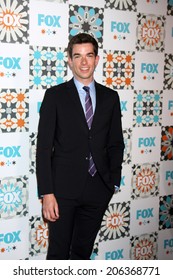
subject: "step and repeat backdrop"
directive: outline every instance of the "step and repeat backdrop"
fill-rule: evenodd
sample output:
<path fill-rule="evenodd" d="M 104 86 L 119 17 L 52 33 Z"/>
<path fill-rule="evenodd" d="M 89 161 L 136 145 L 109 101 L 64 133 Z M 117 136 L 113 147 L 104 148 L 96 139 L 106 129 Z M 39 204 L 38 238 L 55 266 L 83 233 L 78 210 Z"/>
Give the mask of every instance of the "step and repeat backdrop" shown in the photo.
<path fill-rule="evenodd" d="M 106 86 L 118 91 L 120 97 L 125 150 L 120 191 L 114 195 L 105 213 L 100 230 L 97 236 L 93 250 L 92 259 L 113 260 L 131 259 L 138 260 L 173 259 L 173 0 L 156 0 L 71 0 L 67 1 L 49 0 L 0 0 L 0 259 L 4 260 L 11 259 L 45 259 L 48 242 L 48 228 L 41 215 L 41 202 L 37 196 L 37 185 L 35 171 L 35 160 L 38 122 L 40 106 L 46 89 L 54 85 L 62 83 L 73 77 L 67 65 L 67 45 L 70 38 L 80 32 L 87 32 L 91 34 L 97 39 L 99 46 L 100 63 L 95 72 L 95 79 Z"/>

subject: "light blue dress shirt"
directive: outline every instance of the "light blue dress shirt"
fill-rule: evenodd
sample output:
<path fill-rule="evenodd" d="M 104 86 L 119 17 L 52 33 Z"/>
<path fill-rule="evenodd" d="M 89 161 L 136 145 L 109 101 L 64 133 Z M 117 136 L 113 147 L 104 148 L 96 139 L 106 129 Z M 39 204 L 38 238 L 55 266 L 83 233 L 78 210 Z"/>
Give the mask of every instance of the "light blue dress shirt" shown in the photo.
<path fill-rule="evenodd" d="M 85 99 L 86 93 L 84 89 L 83 88 L 84 85 L 74 78 L 74 82 L 78 92 L 82 107 L 83 107 L 84 112 L 85 114 Z M 94 81 L 92 82 L 87 86 L 90 88 L 90 94 L 92 102 L 93 109 L 93 113 L 95 112 L 96 104 L 96 94 Z"/>

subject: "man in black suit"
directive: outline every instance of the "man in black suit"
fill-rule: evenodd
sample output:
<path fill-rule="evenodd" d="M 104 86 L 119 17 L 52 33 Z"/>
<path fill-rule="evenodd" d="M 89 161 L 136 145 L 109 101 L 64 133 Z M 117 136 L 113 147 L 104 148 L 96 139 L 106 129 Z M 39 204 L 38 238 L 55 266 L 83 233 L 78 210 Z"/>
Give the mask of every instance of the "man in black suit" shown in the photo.
<path fill-rule="evenodd" d="M 119 98 L 117 92 L 98 83 L 94 79 L 93 75 L 99 60 L 98 51 L 98 45 L 96 40 L 88 34 L 80 33 L 72 38 L 68 45 L 68 63 L 74 77 L 69 81 L 54 87 L 48 89 L 45 94 L 40 111 L 40 117 L 38 131 L 36 161 L 39 196 L 43 196 L 43 217 L 49 221 L 49 243 L 47 259 L 68 259 L 85 260 L 90 259 L 95 239 L 100 227 L 104 213 L 113 194 L 120 184 L 124 145 L 122 131 L 120 105 Z"/>

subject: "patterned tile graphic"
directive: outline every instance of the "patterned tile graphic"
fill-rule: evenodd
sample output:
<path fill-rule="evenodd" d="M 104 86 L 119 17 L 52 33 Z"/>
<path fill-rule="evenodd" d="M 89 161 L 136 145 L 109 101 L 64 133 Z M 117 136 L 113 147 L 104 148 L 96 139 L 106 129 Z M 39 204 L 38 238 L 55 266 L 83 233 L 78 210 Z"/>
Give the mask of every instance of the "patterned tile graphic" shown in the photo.
<path fill-rule="evenodd" d="M 121 51 L 115 52 L 110 50 L 108 51 L 104 50 L 103 57 L 103 84 L 108 87 L 115 89 L 133 89 L 134 85 L 134 69 L 135 53 L 133 52 L 129 52 Z"/>
<path fill-rule="evenodd" d="M 132 129 L 125 129 L 127 130 L 123 130 L 123 134 L 124 142 L 125 146 L 124 153 L 123 163 L 126 164 L 127 164 L 131 163 L 131 155 L 132 143 L 131 138 L 132 140 Z"/>
<path fill-rule="evenodd" d="M 31 174 L 34 174 L 36 171 L 36 145 L 37 137 L 37 133 L 32 133 L 30 136 L 30 148 L 29 153 L 30 161 L 30 165 L 29 170 Z"/>
<path fill-rule="evenodd" d="M 99 233 L 100 237 L 99 241 L 113 240 L 115 239 L 129 236 L 130 220 L 130 202 L 122 202 L 124 203 L 110 204 L 109 204 L 108 208 L 105 213 L 101 226 L 100 232 Z"/>
<path fill-rule="evenodd" d="M 173 195 L 170 195 L 166 196 L 160 197 L 160 201 L 159 218 L 159 229 L 166 229 L 173 228 Z"/>
<path fill-rule="evenodd" d="M 126 0 L 106 0 L 105 2 L 105 6 L 106 8 L 110 8 L 112 9 L 114 8 L 118 10 L 123 10 L 136 11 L 136 4 L 137 6 L 136 0 L 130 0 L 132 1 Z"/>
<path fill-rule="evenodd" d="M 4 178 L 0 181 L 0 218 L 7 219 L 12 218 L 17 216 L 19 217 L 26 216 L 28 213 L 28 179 L 25 175 L 24 177 L 20 177 L 16 178 L 12 177 Z"/>
<path fill-rule="evenodd" d="M 162 127 L 162 131 L 161 146 L 161 160 L 173 160 L 173 127 L 171 126 L 165 126 L 167 127 Z"/>
<path fill-rule="evenodd" d="M 98 41 L 99 47 L 102 47 L 103 37 L 103 9 L 95 8 L 80 6 L 70 6 L 69 26 L 69 33 L 70 37 L 82 32 L 86 32 L 93 36 Z"/>
<path fill-rule="evenodd" d="M 49 2 L 60 3 L 68 3 L 69 0 L 44 0 L 45 1 L 51 3 Z M 38 1 L 42 2 L 43 0 L 36 0 L 34 1 Z"/>
<path fill-rule="evenodd" d="M 157 243 L 158 233 L 153 233 L 149 234 L 145 234 L 140 236 L 132 236 L 131 239 L 131 246 L 130 259 L 137 260 L 156 260 L 157 258 Z"/>
<path fill-rule="evenodd" d="M 166 1 L 168 2 L 167 9 L 167 14 L 169 15 L 173 15 L 173 1 L 171 0 Z"/>
<path fill-rule="evenodd" d="M 48 228 L 47 223 L 46 223 L 38 216 L 32 216 L 29 221 L 30 223 L 30 237 L 29 235 L 30 243 L 29 256 L 34 256 L 42 253 L 43 254 L 47 252 L 48 240 Z"/>
<path fill-rule="evenodd" d="M 133 126 L 136 127 L 144 127 L 157 126 L 161 126 L 162 120 L 162 107 L 163 91 L 149 91 L 143 90 L 145 91 L 134 91 L 134 99 L 133 120 Z"/>
<path fill-rule="evenodd" d="M 147 164 L 137 165 L 133 165 L 132 167 L 133 171 L 132 184 L 132 192 L 131 197 L 132 199 L 145 198 L 149 197 L 156 196 L 159 194 L 159 190 L 158 185 L 159 187 L 159 163 L 155 163 L 151 164 L 145 163 Z"/>
<path fill-rule="evenodd" d="M 45 1 L 51 3 L 49 2 L 62 3 L 66 3 L 70 0 L 44 0 Z M 43 0 L 36 0 L 34 1 L 38 1 L 42 2 Z"/>
<path fill-rule="evenodd" d="M 47 47 L 41 47 L 31 46 L 30 49 L 30 88 L 33 89 L 45 89 L 48 87 L 56 85 L 65 82 L 67 79 L 67 54 L 66 49 L 61 48 Z"/>
<path fill-rule="evenodd" d="M 165 17 L 163 16 L 159 16 L 157 17 L 153 15 L 148 15 L 140 14 L 140 12 L 137 16 L 138 20 L 137 27 L 137 40 L 136 49 L 139 51 L 158 51 L 163 52 L 164 50 L 164 45 L 165 31 L 164 27 L 165 21 Z"/>
<path fill-rule="evenodd" d="M 18 89 L 4 89 L 0 90 L 0 132 L 24 132 L 29 130 L 29 99 L 28 90 Z"/>
<path fill-rule="evenodd" d="M 165 57 L 164 72 L 164 89 L 173 89 L 173 55 L 171 54 L 166 54 Z"/>
<path fill-rule="evenodd" d="M 13 43 L 17 42 L 22 43 L 28 43 L 29 19 L 29 12 L 28 14 L 29 6 L 29 1 L 22 0 L 18 1 L 8 0 L 1 0 L 0 5 L 0 41 L 6 43 Z"/>

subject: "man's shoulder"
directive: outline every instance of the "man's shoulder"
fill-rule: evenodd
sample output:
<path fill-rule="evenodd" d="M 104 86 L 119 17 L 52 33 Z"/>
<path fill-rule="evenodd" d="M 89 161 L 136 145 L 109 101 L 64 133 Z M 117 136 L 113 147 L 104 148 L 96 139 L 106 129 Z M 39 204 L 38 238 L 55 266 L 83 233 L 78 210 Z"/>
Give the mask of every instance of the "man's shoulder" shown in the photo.
<path fill-rule="evenodd" d="M 114 96 L 118 94 L 119 93 L 115 90 L 99 83 L 97 82 L 95 82 L 96 90 L 98 90 L 100 92 L 106 93 L 106 95 L 110 96 Z"/>
<path fill-rule="evenodd" d="M 47 97 L 48 95 L 50 99 L 54 99 L 56 100 L 57 98 L 61 98 L 61 97 L 63 98 L 69 93 L 70 89 L 73 85 L 73 81 L 72 80 L 68 80 L 70 81 L 67 81 L 57 85 L 49 87 L 46 91 L 45 94 Z"/>
<path fill-rule="evenodd" d="M 64 82 L 62 83 L 51 87 L 46 90 L 48 93 L 53 93 L 51 94 L 61 92 L 63 90 L 67 87 L 68 82 Z"/>

